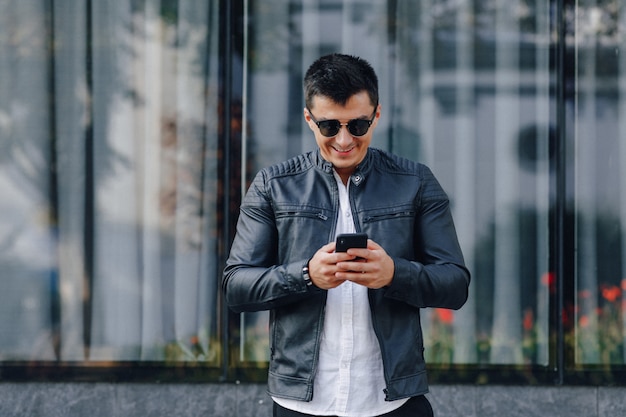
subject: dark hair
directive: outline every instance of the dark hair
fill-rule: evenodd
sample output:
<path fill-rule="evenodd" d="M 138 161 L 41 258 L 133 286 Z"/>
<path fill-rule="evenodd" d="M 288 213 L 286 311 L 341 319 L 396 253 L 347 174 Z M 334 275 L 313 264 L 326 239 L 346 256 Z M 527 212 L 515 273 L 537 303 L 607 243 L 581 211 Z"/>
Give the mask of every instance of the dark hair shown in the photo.
<path fill-rule="evenodd" d="M 368 93 L 372 105 L 378 105 L 378 78 L 372 66 L 364 59 L 348 55 L 335 53 L 321 57 L 312 64 L 307 71 L 304 78 L 304 95 L 306 107 L 312 108 L 312 101 L 314 96 L 323 96 L 329 98 L 338 104 L 345 105 L 349 98 L 363 91 Z"/>

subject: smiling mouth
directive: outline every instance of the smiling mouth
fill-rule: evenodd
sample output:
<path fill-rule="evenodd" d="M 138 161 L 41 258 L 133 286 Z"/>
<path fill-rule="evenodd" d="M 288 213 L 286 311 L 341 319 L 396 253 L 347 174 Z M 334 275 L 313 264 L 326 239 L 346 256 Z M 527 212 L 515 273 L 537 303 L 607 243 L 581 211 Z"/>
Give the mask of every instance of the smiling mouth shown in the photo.
<path fill-rule="evenodd" d="M 345 154 L 350 152 L 354 149 L 356 149 L 353 147 L 349 148 L 344 150 L 345 149 L 341 149 L 334 147 L 332 148 L 337 152 L 341 154 Z"/>

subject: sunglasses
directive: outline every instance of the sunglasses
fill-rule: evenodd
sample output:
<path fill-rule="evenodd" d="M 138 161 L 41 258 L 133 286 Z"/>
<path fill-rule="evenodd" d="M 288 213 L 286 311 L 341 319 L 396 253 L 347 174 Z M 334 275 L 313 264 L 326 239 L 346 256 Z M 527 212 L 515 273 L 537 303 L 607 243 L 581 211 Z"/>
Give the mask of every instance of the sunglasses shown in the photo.
<path fill-rule="evenodd" d="M 346 123 L 342 123 L 337 120 L 329 120 L 317 121 L 308 107 L 307 110 L 312 120 L 318 127 L 322 135 L 326 137 L 333 137 L 338 134 L 342 126 L 346 126 L 351 135 L 359 137 L 365 135 L 376 117 L 376 110 L 377 106 L 376 105 L 371 119 L 352 119 Z"/>

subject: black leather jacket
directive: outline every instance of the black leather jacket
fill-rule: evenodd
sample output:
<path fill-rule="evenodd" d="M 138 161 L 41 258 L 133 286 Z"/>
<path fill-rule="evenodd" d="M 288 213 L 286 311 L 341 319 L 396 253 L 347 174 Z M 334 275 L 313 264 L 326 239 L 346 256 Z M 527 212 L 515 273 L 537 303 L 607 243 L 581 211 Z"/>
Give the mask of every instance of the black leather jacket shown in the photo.
<path fill-rule="evenodd" d="M 337 186 L 330 163 L 322 159 L 318 150 L 262 170 L 257 174 L 242 203 L 236 234 L 224 273 L 223 288 L 229 307 L 236 312 L 270 310 L 270 362 L 268 382 L 269 392 L 272 396 L 311 401 L 325 310 L 326 291 L 306 285 L 302 275 L 302 268 L 318 249 L 334 238 L 339 202 Z M 380 344 L 386 382 L 386 400 L 392 400 L 424 394 L 428 391 L 423 353 L 423 344 L 419 309 L 426 307 L 460 308 L 467 299 L 470 278 L 458 243 L 447 196 L 429 169 L 425 166 L 370 147 L 366 157 L 352 176 L 349 194 L 356 230 L 365 232 L 394 259 L 395 273 L 390 287 L 368 291 L 374 329 Z"/>

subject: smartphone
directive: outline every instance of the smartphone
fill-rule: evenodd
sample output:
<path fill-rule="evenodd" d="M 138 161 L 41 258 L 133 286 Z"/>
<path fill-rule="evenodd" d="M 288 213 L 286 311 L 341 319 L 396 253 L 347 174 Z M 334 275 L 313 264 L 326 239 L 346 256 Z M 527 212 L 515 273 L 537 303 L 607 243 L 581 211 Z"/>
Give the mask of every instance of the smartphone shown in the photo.
<path fill-rule="evenodd" d="M 367 246 L 368 235 L 365 233 L 352 233 L 350 234 L 341 234 L 337 236 L 336 243 L 336 252 L 346 252 L 350 248 L 366 248 Z"/>

